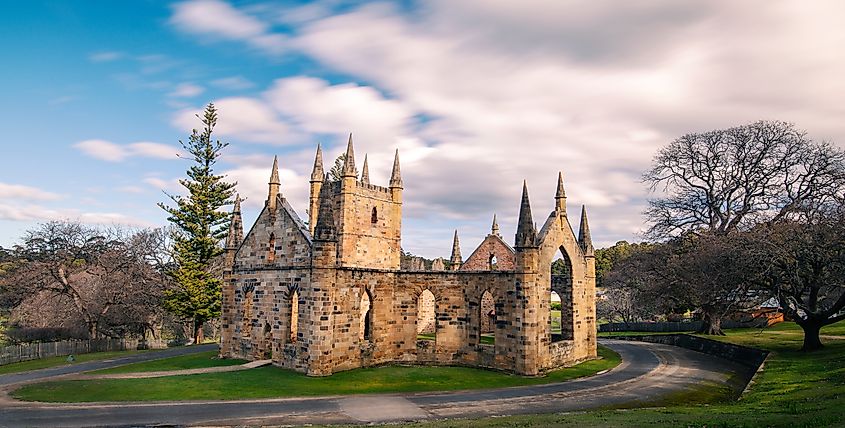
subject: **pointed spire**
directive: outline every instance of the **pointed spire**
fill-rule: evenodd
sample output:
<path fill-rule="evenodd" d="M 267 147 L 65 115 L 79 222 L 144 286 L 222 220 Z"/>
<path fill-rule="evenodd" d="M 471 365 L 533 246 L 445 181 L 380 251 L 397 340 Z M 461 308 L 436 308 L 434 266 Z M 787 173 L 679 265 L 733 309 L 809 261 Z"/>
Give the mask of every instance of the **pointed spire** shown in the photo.
<path fill-rule="evenodd" d="M 594 249 L 591 238 L 591 234 L 589 228 L 586 209 L 585 205 L 582 205 L 580 228 L 579 229 L 578 242 L 585 256 L 594 256 Z"/>
<path fill-rule="evenodd" d="M 527 187 L 527 182 L 524 180 L 522 196 L 515 242 L 515 247 L 535 247 L 536 235 L 536 229 L 533 221 Z"/>
<path fill-rule="evenodd" d="M 274 156 L 273 166 L 272 167 L 271 176 L 269 184 L 280 184 L 280 181 L 278 171 L 278 161 L 277 156 Z"/>
<path fill-rule="evenodd" d="M 362 169 L 361 178 L 361 182 L 364 184 L 369 184 L 368 160 L 367 154 L 365 154 L 365 157 Z"/>
<path fill-rule="evenodd" d="M 496 214 L 494 213 L 493 221 L 492 223 L 491 234 L 494 235 L 499 236 L 499 226 L 498 226 Z"/>
<path fill-rule="evenodd" d="M 353 145 L 352 139 L 352 135 L 350 132 L 344 165 L 343 170 L 343 177 L 353 177 L 357 179 L 357 170 L 355 164 Z"/>
<path fill-rule="evenodd" d="M 241 205 L 240 207 L 241 198 L 237 195 L 236 195 L 226 243 L 226 249 L 237 249 L 241 244 L 243 237 L 243 226 L 241 214 Z"/>
<path fill-rule="evenodd" d="M 395 154 L 393 167 L 390 181 L 389 186 L 392 188 L 403 188 L 403 182 L 401 176 L 398 149 L 396 149 Z"/>
<path fill-rule="evenodd" d="M 458 270 L 462 264 L 462 258 L 460 249 L 460 245 L 458 236 L 458 232 L 459 231 L 455 230 L 454 234 L 452 251 L 450 259 L 451 265 L 451 270 Z"/>
<path fill-rule="evenodd" d="M 566 215 L 566 197 L 563 180 L 562 173 L 563 172 L 559 172 L 556 195 L 555 198 L 555 208 L 558 214 Z"/>
<path fill-rule="evenodd" d="M 278 171 L 278 160 L 276 155 L 274 158 L 273 165 L 269 185 L 267 205 L 272 217 L 274 214 L 276 207 L 276 199 L 279 194 L 280 187 L 280 183 Z"/>
<path fill-rule="evenodd" d="M 558 181 L 557 187 L 556 198 L 566 198 L 562 174 L 562 172 L 559 172 Z"/>
<path fill-rule="evenodd" d="M 314 239 L 322 241 L 331 241 L 336 240 L 336 233 L 334 221 L 333 205 L 331 195 L 329 190 L 330 184 L 329 174 L 325 174 L 320 193 L 320 202 L 314 234 Z"/>
<path fill-rule="evenodd" d="M 314 164 L 311 176 L 311 182 L 319 182 L 323 180 L 324 171 L 323 168 L 323 159 L 321 147 L 320 143 L 318 143 Z"/>

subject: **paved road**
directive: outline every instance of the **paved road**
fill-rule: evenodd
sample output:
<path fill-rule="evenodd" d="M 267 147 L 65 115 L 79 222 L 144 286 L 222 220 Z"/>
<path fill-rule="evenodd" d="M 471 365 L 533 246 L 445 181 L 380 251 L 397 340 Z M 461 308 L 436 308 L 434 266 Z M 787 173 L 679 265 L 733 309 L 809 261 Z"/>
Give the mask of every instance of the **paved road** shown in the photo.
<path fill-rule="evenodd" d="M 79 373 L 87 371 L 96 370 L 137 362 L 146 361 L 213 350 L 218 349 L 216 344 L 203 345 L 173 348 L 159 351 L 155 351 L 145 352 L 117 358 L 73 364 L 25 372 L 0 375 L 0 386 L 3 386 L 59 376 Z"/>
<path fill-rule="evenodd" d="M 491 390 L 436 393 L 377 395 L 237 401 L 163 403 L 91 404 L 56 405 L 14 402 L 0 409 L 0 426 L 16 427 L 31 426 L 114 426 L 214 424 L 218 425 L 305 424 L 373 422 L 416 420 L 431 418 L 471 417 L 580 410 L 616 404 L 646 402 L 668 394 L 688 389 L 706 381 L 725 383 L 732 373 L 742 371 L 743 367 L 725 360 L 680 348 L 656 344 L 607 340 L 602 342 L 621 354 L 624 363 L 605 374 L 563 383 Z"/>

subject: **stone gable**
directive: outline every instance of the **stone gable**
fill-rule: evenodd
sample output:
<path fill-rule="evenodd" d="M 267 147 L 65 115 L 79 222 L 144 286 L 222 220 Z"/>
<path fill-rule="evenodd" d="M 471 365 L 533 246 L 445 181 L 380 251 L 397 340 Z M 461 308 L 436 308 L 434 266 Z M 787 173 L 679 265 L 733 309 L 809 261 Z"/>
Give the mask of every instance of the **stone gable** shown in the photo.
<path fill-rule="evenodd" d="M 499 235 L 489 234 L 462 265 L 459 270 L 464 271 L 510 270 L 514 270 L 515 266 L 515 252 L 513 248 L 502 240 Z"/>

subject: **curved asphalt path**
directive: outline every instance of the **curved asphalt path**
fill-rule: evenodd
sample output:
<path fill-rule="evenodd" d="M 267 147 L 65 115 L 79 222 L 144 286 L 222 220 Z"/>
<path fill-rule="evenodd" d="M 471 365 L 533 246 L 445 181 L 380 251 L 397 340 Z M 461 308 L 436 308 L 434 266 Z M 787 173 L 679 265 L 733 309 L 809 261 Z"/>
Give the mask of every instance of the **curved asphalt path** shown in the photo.
<path fill-rule="evenodd" d="M 30 371 L 0 375 L 0 387 L 20 383 L 26 383 L 38 380 L 102 369 L 133 363 L 153 360 L 208 351 L 217 350 L 218 344 L 207 344 L 205 345 L 180 347 L 163 350 L 144 352 L 123 357 L 72 364 Z"/>
<path fill-rule="evenodd" d="M 645 404 L 668 394 L 691 389 L 703 383 L 727 383 L 730 376 L 745 369 L 741 366 L 723 359 L 676 347 L 648 343 L 606 340 L 601 342 L 621 354 L 623 361 L 617 368 L 603 374 L 562 383 L 500 389 L 443 393 L 391 394 L 235 401 L 144 403 L 56 404 L 15 402 L 6 402 L 0 410 L 0 426 L 128 426 L 214 424 L 218 425 L 317 424 L 401 421 L 432 418 L 471 417 L 533 413 L 563 412 L 626 404 Z"/>

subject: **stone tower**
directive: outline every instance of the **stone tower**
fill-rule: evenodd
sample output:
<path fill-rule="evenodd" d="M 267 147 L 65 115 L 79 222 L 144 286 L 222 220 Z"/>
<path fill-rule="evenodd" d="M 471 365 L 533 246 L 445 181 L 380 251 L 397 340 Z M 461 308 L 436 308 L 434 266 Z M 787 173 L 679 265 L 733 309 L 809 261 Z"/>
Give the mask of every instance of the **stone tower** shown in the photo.
<path fill-rule="evenodd" d="M 339 267 L 371 268 L 395 270 L 400 269 L 401 248 L 402 182 L 399 167 L 398 151 L 395 158 L 389 188 L 369 183 L 369 177 L 365 182 L 358 179 L 352 137 L 351 133 L 347 144 L 346 157 L 340 182 L 325 182 L 320 185 L 315 185 L 312 178 L 312 194 L 323 187 L 328 186 L 325 193 L 319 191 L 319 199 L 329 197 L 337 209 L 333 213 L 335 226 L 337 233 L 338 250 L 337 261 Z M 315 162 L 315 172 L 319 169 Z"/>

